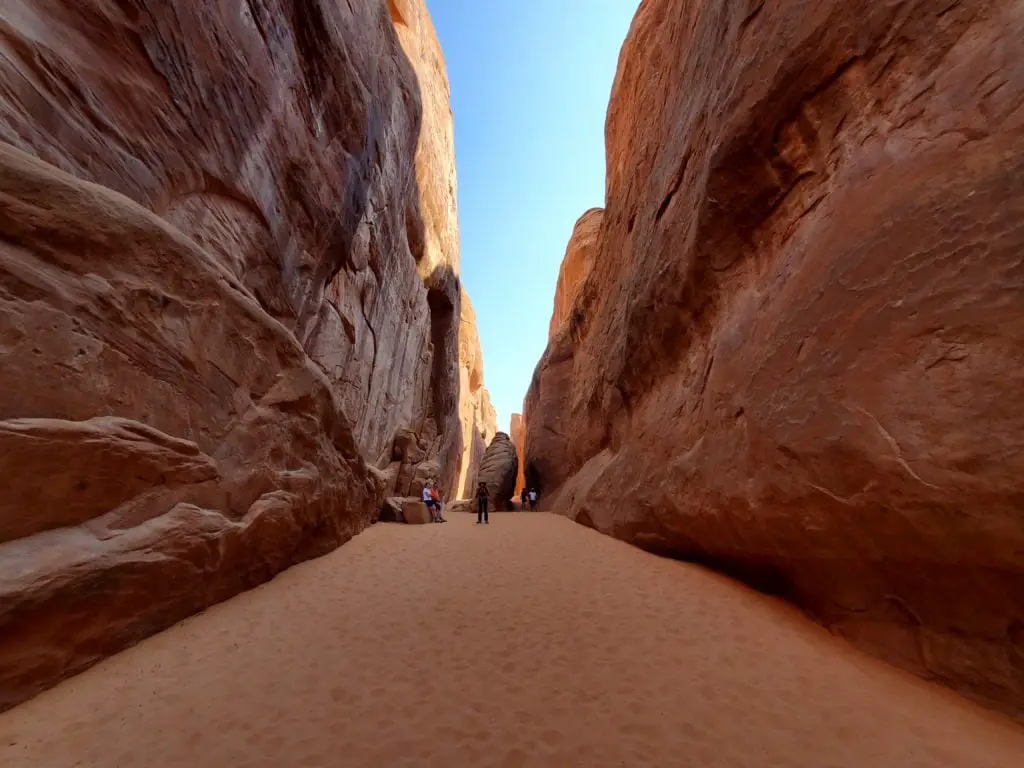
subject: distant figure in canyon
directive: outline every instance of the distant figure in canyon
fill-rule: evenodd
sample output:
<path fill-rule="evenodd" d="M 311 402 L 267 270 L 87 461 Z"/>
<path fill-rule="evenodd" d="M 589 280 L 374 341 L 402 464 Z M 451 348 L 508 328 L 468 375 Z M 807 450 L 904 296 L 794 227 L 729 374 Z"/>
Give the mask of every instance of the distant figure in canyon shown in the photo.
<path fill-rule="evenodd" d="M 537 493 L 535 489 L 531 488 L 528 495 L 530 507 L 530 511 L 535 511 L 537 503 Z"/>
<path fill-rule="evenodd" d="M 478 517 L 477 524 L 485 523 L 489 524 L 488 513 L 488 491 L 485 483 L 482 482 L 478 484 L 476 493 Z"/>
<path fill-rule="evenodd" d="M 521 492 L 520 496 L 521 504 L 521 510 L 524 511 L 527 509 L 529 498 L 528 494 L 528 490 L 524 487 Z"/>

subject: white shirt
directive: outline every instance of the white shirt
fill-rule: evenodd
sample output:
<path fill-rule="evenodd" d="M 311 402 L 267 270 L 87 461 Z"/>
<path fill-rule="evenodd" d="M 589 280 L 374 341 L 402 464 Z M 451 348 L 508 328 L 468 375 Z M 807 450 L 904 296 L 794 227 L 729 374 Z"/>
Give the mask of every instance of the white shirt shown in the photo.
<path fill-rule="evenodd" d="M 422 500 L 425 502 L 431 500 L 431 493 L 429 487 L 424 487 L 422 494 Z"/>
<path fill-rule="evenodd" d="M 529 493 L 529 497 L 530 501 L 536 501 L 536 492 L 531 492 Z"/>

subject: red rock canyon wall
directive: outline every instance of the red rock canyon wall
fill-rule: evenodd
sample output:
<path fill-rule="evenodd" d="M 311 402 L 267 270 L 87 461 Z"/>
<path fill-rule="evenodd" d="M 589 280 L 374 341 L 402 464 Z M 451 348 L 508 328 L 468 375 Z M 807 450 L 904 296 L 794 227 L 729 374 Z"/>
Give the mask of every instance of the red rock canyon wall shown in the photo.
<path fill-rule="evenodd" d="M 458 481 L 456 486 L 458 499 L 470 499 L 474 496 L 480 463 L 487 447 L 496 434 L 496 411 L 491 403 L 489 393 L 484 386 L 483 357 L 476 325 L 476 315 L 468 296 L 463 293 L 459 331 L 460 395 L 459 415 L 462 428 L 462 452 Z"/>
<path fill-rule="evenodd" d="M 576 222 L 567 247 L 557 281 L 553 312 L 549 327 L 549 343 L 536 369 L 524 403 L 523 422 L 529 421 L 524 429 L 522 456 L 524 483 L 538 490 L 544 485 L 550 490 L 557 488 L 572 474 L 572 430 L 568 422 L 570 415 L 565 407 L 570 401 L 572 392 L 574 351 L 582 339 L 583 307 L 593 300 L 599 287 L 588 282 L 599 254 L 604 213 L 603 209 L 591 209 Z"/>
<path fill-rule="evenodd" d="M 520 493 L 525 486 L 525 462 L 523 458 L 525 455 L 525 441 L 526 429 L 522 414 L 512 414 L 510 422 L 510 437 L 517 454 L 518 462 L 518 467 L 516 481 L 514 489 L 514 498 L 518 499 Z"/>
<path fill-rule="evenodd" d="M 1024 7 L 1020 0 L 789 3 L 760 0 L 648 0 L 642 4 L 622 52 L 607 119 L 607 200 L 595 264 L 539 365 L 525 404 L 527 466 L 556 506 L 580 522 L 654 551 L 707 563 L 788 597 L 862 648 L 1013 715 L 1024 715 L 1024 414 L 1016 404 L 1024 384 Z"/>
<path fill-rule="evenodd" d="M 603 218 L 603 209 L 590 209 L 576 223 L 559 270 L 554 301 L 554 307 L 549 326 L 549 341 L 569 321 L 573 305 L 583 284 L 591 272 L 597 259 L 600 245 L 599 235 Z"/>
<path fill-rule="evenodd" d="M 455 494 L 463 442 L 460 409 L 458 245 L 451 116 L 443 60 L 423 3 L 261 0 L 190 3 L 13 0 L 0 17 L 0 353 L 0 465 L 7 487 L 0 509 L 0 708 L 14 703 L 203 607 L 264 581 L 289 565 L 333 548 L 373 521 L 397 474 L 384 473 L 410 436 L 449 496 Z"/>

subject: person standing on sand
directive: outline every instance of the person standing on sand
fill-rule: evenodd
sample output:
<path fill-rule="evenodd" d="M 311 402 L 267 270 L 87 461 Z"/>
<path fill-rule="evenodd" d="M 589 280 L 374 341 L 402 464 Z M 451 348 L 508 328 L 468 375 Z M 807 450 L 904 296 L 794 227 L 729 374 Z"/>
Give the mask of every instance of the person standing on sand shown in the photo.
<path fill-rule="evenodd" d="M 529 499 L 530 511 L 535 511 L 537 503 L 537 494 L 536 490 L 531 488 L 528 495 Z"/>
<path fill-rule="evenodd" d="M 525 511 L 527 509 L 528 501 L 528 492 L 524 485 L 520 495 L 521 505 L 521 511 Z"/>
<path fill-rule="evenodd" d="M 485 483 L 479 482 L 476 494 L 478 517 L 477 524 L 485 523 L 489 525 L 488 512 L 488 491 Z"/>

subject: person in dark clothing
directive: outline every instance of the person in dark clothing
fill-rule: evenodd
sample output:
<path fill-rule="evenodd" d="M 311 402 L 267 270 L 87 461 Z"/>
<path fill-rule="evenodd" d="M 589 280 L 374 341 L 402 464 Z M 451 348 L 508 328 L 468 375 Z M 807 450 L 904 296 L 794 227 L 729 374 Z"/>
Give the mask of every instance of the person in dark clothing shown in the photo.
<path fill-rule="evenodd" d="M 522 490 L 520 496 L 521 504 L 520 511 L 526 511 L 528 504 L 528 492 L 525 486 Z"/>
<path fill-rule="evenodd" d="M 477 524 L 485 523 L 489 525 L 488 512 L 488 491 L 485 483 L 482 482 L 478 484 L 476 496 L 478 511 L 478 517 Z"/>

